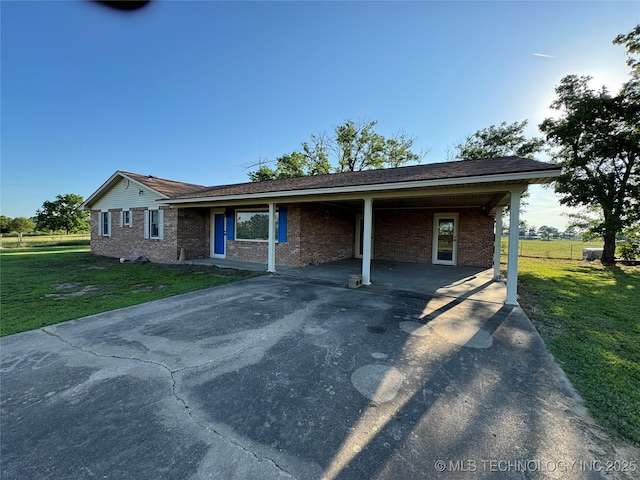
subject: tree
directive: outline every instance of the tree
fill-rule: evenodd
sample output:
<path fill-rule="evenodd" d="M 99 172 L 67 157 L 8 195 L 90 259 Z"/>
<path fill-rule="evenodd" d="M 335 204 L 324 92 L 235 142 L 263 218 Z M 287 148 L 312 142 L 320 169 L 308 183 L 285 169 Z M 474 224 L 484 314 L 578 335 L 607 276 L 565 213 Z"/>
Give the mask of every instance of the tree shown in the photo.
<path fill-rule="evenodd" d="M 10 224 L 12 220 L 11 218 L 3 215 L 0 215 L 0 233 L 8 233 L 11 231 L 10 228 Z"/>
<path fill-rule="evenodd" d="M 18 246 L 22 246 L 22 237 L 23 233 L 27 233 L 33 231 L 35 228 L 35 223 L 31 219 L 24 217 L 18 217 L 11 220 L 9 227 L 10 231 L 18 233 Z"/>
<path fill-rule="evenodd" d="M 538 235 L 542 237 L 544 240 L 548 241 L 552 238 L 557 238 L 559 235 L 559 231 L 555 227 L 551 227 L 544 225 L 537 230 Z"/>
<path fill-rule="evenodd" d="M 555 89 L 557 98 L 550 106 L 561 113 L 560 119 L 546 118 L 540 126 L 549 143 L 557 148 L 552 153 L 554 162 L 562 167 L 562 175 L 556 180 L 555 189 L 561 196 L 560 203 L 574 207 L 598 208 L 600 220 L 592 226 L 592 232 L 602 235 L 604 242 L 602 264 L 609 265 L 615 262 L 615 242 L 617 234 L 640 220 L 640 62 L 632 56 L 640 54 L 640 24 L 630 34 L 616 37 L 614 44 L 626 44 L 628 57 L 627 63 L 631 68 L 631 80 L 624 84 L 618 94 L 612 96 L 604 86 L 596 92 L 587 85 L 592 77 L 571 75 L 564 77 Z"/>
<path fill-rule="evenodd" d="M 249 173 L 250 181 L 261 181 L 265 180 L 289 178 L 329 173 L 330 167 L 327 160 L 325 167 L 323 159 L 322 153 L 317 146 L 312 148 L 307 144 L 303 142 L 303 152 L 294 151 L 284 155 L 276 159 L 276 166 L 275 170 L 264 164 L 260 164 L 258 170 Z"/>
<path fill-rule="evenodd" d="M 377 125 L 377 121 L 359 121 L 347 120 L 344 124 L 335 127 L 335 138 L 329 139 L 328 148 L 336 157 L 338 165 L 337 170 L 341 172 L 358 171 L 388 167 L 398 167 L 411 162 L 419 162 L 423 156 L 416 154 L 411 151 L 414 142 L 413 138 L 407 137 L 404 133 L 399 133 L 388 139 L 372 130 Z"/>
<path fill-rule="evenodd" d="M 455 146 L 455 157 L 465 160 L 496 157 L 515 156 L 530 158 L 543 150 L 545 144 L 544 140 L 536 137 L 527 138 L 523 131 L 529 121 L 526 120 L 509 124 L 503 122 L 497 127 L 493 125 L 467 136 L 462 142 Z"/>
<path fill-rule="evenodd" d="M 42 207 L 36 213 L 36 228 L 39 230 L 49 230 L 53 231 L 64 230 L 67 234 L 71 233 L 86 232 L 90 230 L 89 213 L 79 208 L 83 201 L 83 197 L 75 194 L 67 194 L 63 195 L 57 195 L 55 201 L 45 201 Z"/>
<path fill-rule="evenodd" d="M 530 228 L 527 221 L 525 220 L 520 220 L 519 223 L 519 235 L 522 236 L 526 236 L 529 229 Z"/>
<path fill-rule="evenodd" d="M 252 181 L 259 181 L 330 173 L 334 169 L 338 172 L 358 171 L 388 167 L 398 167 L 411 162 L 419 162 L 426 153 L 416 154 L 411 150 L 415 140 L 403 133 L 397 133 L 388 139 L 375 132 L 376 121 L 360 121 L 346 120 L 345 123 L 334 128 L 334 136 L 330 137 L 325 134 L 311 135 L 311 142 L 302 142 L 302 152 L 296 151 L 278 158 L 275 162 L 275 169 L 260 161 L 258 169 L 248 174 Z M 332 156 L 337 166 L 332 167 L 330 160 Z"/>

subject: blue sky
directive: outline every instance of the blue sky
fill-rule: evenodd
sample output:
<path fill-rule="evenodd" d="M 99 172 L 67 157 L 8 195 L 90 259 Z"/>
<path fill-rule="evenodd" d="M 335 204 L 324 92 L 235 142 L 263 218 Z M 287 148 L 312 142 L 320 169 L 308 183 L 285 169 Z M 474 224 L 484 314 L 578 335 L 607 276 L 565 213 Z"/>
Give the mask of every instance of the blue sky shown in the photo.
<path fill-rule="evenodd" d="M 561 77 L 570 74 L 592 75 L 595 87 L 605 84 L 614 92 L 627 77 L 624 48 L 610 43 L 617 34 L 629 32 L 640 20 L 640 2 L 272 2 L 156 1 L 140 11 L 125 14 L 83 1 L 5 1 L 0 1 L 2 29 L 1 117 L 1 214 L 11 217 L 33 216 L 42 203 L 60 193 L 76 193 L 87 197 L 118 169 L 211 186 L 248 181 L 248 167 L 260 158 L 273 159 L 298 148 L 312 133 L 327 132 L 347 119 L 378 120 L 377 132 L 388 136 L 400 131 L 416 138 L 416 151 L 430 149 L 423 162 L 442 162 L 460 139 L 488 125 L 529 119 L 529 135 L 538 135 L 537 125 L 553 112 L 548 108 Z M 534 188 L 523 218 L 536 226 L 547 224 L 563 229 L 566 221 L 552 191 Z"/>

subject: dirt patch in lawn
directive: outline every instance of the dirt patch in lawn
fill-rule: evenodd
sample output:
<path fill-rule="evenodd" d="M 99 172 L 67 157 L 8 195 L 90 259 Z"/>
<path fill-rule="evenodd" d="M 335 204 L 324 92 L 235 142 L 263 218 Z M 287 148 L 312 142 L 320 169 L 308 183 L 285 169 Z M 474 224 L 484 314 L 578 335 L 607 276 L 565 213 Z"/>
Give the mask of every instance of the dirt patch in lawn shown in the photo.
<path fill-rule="evenodd" d="M 55 300 L 60 300 L 82 296 L 97 292 L 106 288 L 105 286 L 89 285 L 83 285 L 76 282 L 69 282 L 65 283 L 55 284 L 51 287 L 60 293 L 46 294 L 45 297 L 54 299 Z"/>

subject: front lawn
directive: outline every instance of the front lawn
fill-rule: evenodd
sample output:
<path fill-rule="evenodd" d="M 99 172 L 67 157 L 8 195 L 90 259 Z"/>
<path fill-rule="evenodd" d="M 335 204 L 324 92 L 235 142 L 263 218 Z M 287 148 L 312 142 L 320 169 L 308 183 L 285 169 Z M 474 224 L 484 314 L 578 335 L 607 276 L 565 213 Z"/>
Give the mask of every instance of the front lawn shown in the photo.
<path fill-rule="evenodd" d="M 257 275 L 256 273 L 205 266 L 118 263 L 120 260 L 92 255 L 86 246 L 67 246 L 12 249 L 0 250 L 0 337 L 94 314 L 188 292 L 233 282 Z"/>
<path fill-rule="evenodd" d="M 640 445 L 640 267 L 604 267 L 598 262 L 520 258 L 519 292 L 521 305 L 536 326 L 547 346 L 581 395 L 592 413 L 608 431 Z"/>

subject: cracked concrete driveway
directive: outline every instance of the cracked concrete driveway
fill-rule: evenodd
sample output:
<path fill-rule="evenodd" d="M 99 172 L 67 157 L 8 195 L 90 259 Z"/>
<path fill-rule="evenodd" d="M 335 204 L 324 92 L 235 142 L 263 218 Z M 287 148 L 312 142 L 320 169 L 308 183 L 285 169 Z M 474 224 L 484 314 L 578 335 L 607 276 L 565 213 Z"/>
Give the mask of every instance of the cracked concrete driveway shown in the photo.
<path fill-rule="evenodd" d="M 619 445 L 593 423 L 523 312 L 482 295 L 460 298 L 424 295 L 373 287 L 351 290 L 324 281 L 278 276 L 267 276 L 124 309 L 1 339 L 1 473 L 3 479 L 255 479 L 606 478 L 633 478 L 638 472 L 621 472 L 623 463 L 636 461 L 638 451 Z"/>

